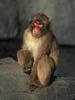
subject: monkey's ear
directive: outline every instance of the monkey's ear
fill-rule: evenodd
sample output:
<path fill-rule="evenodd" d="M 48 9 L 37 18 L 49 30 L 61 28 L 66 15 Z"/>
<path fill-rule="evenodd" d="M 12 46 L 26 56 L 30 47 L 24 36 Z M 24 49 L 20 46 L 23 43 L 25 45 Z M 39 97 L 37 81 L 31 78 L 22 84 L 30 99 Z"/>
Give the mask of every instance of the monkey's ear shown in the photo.
<path fill-rule="evenodd" d="M 29 22 L 29 26 L 31 26 L 31 28 L 34 28 L 33 17 L 31 17 L 31 20 Z"/>
<path fill-rule="evenodd" d="M 48 22 L 45 27 L 46 27 L 46 29 L 50 30 L 51 24 L 49 20 Z"/>

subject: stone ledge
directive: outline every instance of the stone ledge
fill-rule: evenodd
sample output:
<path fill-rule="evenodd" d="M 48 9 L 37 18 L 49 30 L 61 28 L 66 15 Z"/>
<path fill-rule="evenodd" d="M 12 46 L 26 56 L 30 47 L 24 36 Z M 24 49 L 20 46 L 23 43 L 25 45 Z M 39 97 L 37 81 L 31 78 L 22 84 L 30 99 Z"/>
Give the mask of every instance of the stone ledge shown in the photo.
<path fill-rule="evenodd" d="M 71 100 L 75 99 L 75 78 L 71 78 L 67 77 L 69 78 L 63 77 L 57 77 L 51 85 L 47 87 L 39 89 L 35 89 L 35 91 L 30 92 L 28 88 L 27 82 L 28 78 L 26 74 L 24 74 L 22 70 L 18 64 L 11 58 L 4 58 L 6 59 L 1 59 L 0 62 L 0 100 Z"/>

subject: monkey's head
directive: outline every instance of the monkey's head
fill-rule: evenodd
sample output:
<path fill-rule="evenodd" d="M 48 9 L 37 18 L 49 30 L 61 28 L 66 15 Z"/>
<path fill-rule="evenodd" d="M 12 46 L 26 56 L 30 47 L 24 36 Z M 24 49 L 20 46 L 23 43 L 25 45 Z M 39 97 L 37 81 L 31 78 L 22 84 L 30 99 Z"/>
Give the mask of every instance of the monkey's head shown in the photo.
<path fill-rule="evenodd" d="M 39 14 L 36 14 L 33 18 L 31 22 L 31 26 L 30 24 L 31 27 L 32 35 L 36 37 L 40 37 L 41 36 L 45 34 L 43 33 L 47 33 L 43 31 L 49 30 L 49 28 L 50 24 L 49 19 L 46 15 L 42 13 L 37 13 Z"/>

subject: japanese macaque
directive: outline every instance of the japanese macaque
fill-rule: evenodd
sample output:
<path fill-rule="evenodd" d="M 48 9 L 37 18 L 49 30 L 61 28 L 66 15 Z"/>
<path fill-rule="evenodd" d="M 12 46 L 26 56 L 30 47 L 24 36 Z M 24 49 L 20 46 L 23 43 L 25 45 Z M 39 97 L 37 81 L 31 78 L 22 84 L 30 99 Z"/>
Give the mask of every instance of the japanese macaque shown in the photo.
<path fill-rule="evenodd" d="M 23 44 L 21 49 L 17 52 L 17 56 L 18 62 L 23 68 L 26 73 L 30 71 L 29 77 L 29 83 L 28 81 L 30 88 L 34 86 L 39 87 L 43 87 L 48 85 L 53 74 L 59 61 L 60 56 L 59 47 L 56 39 L 51 30 L 49 18 L 44 14 L 43 13 L 39 13 L 35 15 L 32 20 L 31 23 L 28 28 L 24 31 L 23 40 Z"/>

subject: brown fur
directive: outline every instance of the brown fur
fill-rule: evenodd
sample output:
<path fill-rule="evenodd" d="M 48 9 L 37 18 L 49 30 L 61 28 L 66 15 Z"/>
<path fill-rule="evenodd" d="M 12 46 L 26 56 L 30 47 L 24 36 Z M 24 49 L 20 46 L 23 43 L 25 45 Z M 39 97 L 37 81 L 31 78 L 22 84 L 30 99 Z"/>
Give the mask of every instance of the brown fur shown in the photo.
<path fill-rule="evenodd" d="M 36 86 L 40 87 L 48 85 L 50 79 L 59 61 L 60 55 L 59 49 L 57 41 L 55 37 L 51 31 L 46 29 L 44 31 L 45 34 L 41 33 L 43 32 L 39 32 L 40 34 L 44 34 L 42 35 L 38 37 L 35 35 L 34 37 L 32 30 L 33 29 L 29 26 L 24 32 L 23 41 L 22 49 L 18 51 L 17 55 L 18 59 L 18 63 L 22 66 L 23 66 L 24 69 L 29 68 L 31 69 L 30 77 L 29 82 L 29 86 L 32 87 L 32 85 L 36 85 Z M 35 20 L 33 19 L 39 20 L 37 19 L 42 17 L 42 22 L 45 24 L 49 22 L 48 16 L 47 18 L 44 14 L 38 14 L 32 19 Z M 25 60 L 28 59 L 28 62 Z"/>

